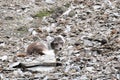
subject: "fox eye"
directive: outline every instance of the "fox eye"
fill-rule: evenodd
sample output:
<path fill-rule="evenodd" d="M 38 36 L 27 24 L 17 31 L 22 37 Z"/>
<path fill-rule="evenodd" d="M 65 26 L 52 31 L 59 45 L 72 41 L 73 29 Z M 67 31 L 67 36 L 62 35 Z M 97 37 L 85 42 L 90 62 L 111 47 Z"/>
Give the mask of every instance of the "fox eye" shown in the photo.
<path fill-rule="evenodd" d="M 58 45 L 58 43 L 54 43 L 54 45 Z"/>
<path fill-rule="evenodd" d="M 63 44 L 63 42 L 60 42 L 60 44 Z"/>
<path fill-rule="evenodd" d="M 62 48 L 59 49 L 62 50 Z"/>

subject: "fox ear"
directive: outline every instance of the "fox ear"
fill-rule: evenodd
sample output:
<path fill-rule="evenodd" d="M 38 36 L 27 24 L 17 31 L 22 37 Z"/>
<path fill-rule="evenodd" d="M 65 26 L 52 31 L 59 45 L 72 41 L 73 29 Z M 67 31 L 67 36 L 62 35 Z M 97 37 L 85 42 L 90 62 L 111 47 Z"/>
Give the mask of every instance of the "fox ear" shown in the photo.
<path fill-rule="evenodd" d="M 46 37 L 47 42 L 51 43 L 54 39 L 53 37 L 49 36 Z"/>
<path fill-rule="evenodd" d="M 62 35 L 58 35 L 58 37 L 60 37 L 63 41 L 65 44 L 65 40 L 63 36 Z"/>
<path fill-rule="evenodd" d="M 54 37 L 50 36 L 47 36 L 46 38 L 48 46 L 49 49 L 53 49 L 51 48 L 51 44 L 54 40 Z"/>

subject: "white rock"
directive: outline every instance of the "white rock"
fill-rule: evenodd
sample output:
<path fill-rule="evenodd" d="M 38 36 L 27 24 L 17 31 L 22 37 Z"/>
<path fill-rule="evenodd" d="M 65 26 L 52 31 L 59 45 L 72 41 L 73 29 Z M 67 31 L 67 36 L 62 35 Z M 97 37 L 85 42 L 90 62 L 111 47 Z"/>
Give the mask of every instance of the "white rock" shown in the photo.
<path fill-rule="evenodd" d="M 44 30 L 48 32 L 50 32 L 54 30 L 55 29 L 50 26 L 49 27 L 45 26 L 41 29 L 44 31 Z"/>
<path fill-rule="evenodd" d="M 20 62 L 16 62 L 11 64 L 10 63 L 9 68 L 12 68 L 20 64 Z"/>
<path fill-rule="evenodd" d="M 50 78 L 47 76 L 42 80 L 48 80 Z"/>
<path fill-rule="evenodd" d="M 71 66 L 66 66 L 65 72 L 68 72 L 70 70 Z"/>
<path fill-rule="evenodd" d="M 33 37 L 34 35 L 35 37 L 38 33 L 34 30 L 32 32 Z"/>
<path fill-rule="evenodd" d="M 109 0 L 104 0 L 104 2 L 108 5 L 113 8 L 112 5 L 111 1 Z"/>
<path fill-rule="evenodd" d="M 55 54 L 53 50 L 48 50 L 44 51 L 45 55 L 40 56 L 42 55 L 39 56 L 36 56 L 35 59 L 31 60 L 33 59 L 27 59 L 25 63 L 24 61 L 24 64 L 29 64 L 27 63 L 32 64 L 32 63 L 36 64 L 41 62 L 42 63 L 46 62 L 47 63 L 52 62 L 56 62 Z M 35 67 L 27 68 L 29 70 L 40 72 L 49 72 L 55 69 L 55 67 L 54 66 L 50 67 L 44 66 L 39 66 Z"/>
<path fill-rule="evenodd" d="M 31 32 L 35 29 L 33 28 L 29 28 L 28 31 Z"/>
<path fill-rule="evenodd" d="M 101 8 L 101 6 L 99 5 L 95 5 L 93 6 L 94 10 L 97 10 Z"/>
<path fill-rule="evenodd" d="M 26 59 L 24 59 L 28 62 L 32 61 L 32 59 L 28 58 Z"/>
<path fill-rule="evenodd" d="M 28 21 L 32 21 L 34 19 L 31 17 L 26 17 L 27 22 Z"/>
<path fill-rule="evenodd" d="M 85 5 L 82 4 L 78 6 L 80 6 L 80 8 L 85 8 Z"/>
<path fill-rule="evenodd" d="M 4 41 L 3 43 L 0 43 L 0 47 L 4 47 L 5 45 Z"/>
<path fill-rule="evenodd" d="M 52 23 L 51 26 L 51 27 L 55 28 L 57 24 L 56 23 Z"/>
<path fill-rule="evenodd" d="M 120 80 L 120 74 L 117 74 L 116 76 L 118 80 Z"/>
<path fill-rule="evenodd" d="M 4 78 L 4 76 L 1 72 L 0 74 L 0 79 L 3 80 Z"/>
<path fill-rule="evenodd" d="M 0 58 L 2 61 L 7 61 L 8 59 L 9 58 L 5 55 L 1 57 Z"/>
<path fill-rule="evenodd" d="M 31 0 L 31 2 L 35 2 L 35 0 Z"/>
<path fill-rule="evenodd" d="M 24 75 L 27 76 L 32 76 L 32 73 L 30 72 L 24 72 Z"/>
<path fill-rule="evenodd" d="M 106 69 L 104 71 L 105 73 L 110 74 L 112 72 L 111 67 L 106 67 Z"/>
<path fill-rule="evenodd" d="M 94 67 L 86 67 L 86 70 L 90 72 L 95 72 L 93 71 Z"/>
<path fill-rule="evenodd" d="M 92 42 L 88 40 L 84 40 L 84 45 L 87 46 L 93 46 L 93 43 Z"/>
<path fill-rule="evenodd" d="M 55 0 L 45 0 L 45 2 L 51 4 L 55 3 Z"/>
<path fill-rule="evenodd" d="M 68 8 L 69 9 L 65 11 L 62 15 L 62 16 L 66 16 L 69 15 L 70 11 L 75 10 L 73 9 L 77 8 L 72 5 Z"/>
<path fill-rule="evenodd" d="M 113 13 L 114 15 L 120 17 L 120 14 L 118 13 Z"/>
<path fill-rule="evenodd" d="M 78 79 L 83 80 L 87 80 L 88 79 L 86 75 L 83 75 Z"/>
<path fill-rule="evenodd" d="M 49 72 L 55 69 L 55 67 L 43 67 L 42 66 L 38 67 L 28 68 L 26 69 L 39 72 Z"/>
<path fill-rule="evenodd" d="M 21 69 L 17 69 L 19 70 L 13 72 L 13 73 L 16 77 L 23 76 L 24 76 L 23 71 L 22 73 Z"/>
<path fill-rule="evenodd" d="M 68 25 L 67 24 L 65 31 L 63 32 L 67 33 L 71 31 L 71 27 Z"/>

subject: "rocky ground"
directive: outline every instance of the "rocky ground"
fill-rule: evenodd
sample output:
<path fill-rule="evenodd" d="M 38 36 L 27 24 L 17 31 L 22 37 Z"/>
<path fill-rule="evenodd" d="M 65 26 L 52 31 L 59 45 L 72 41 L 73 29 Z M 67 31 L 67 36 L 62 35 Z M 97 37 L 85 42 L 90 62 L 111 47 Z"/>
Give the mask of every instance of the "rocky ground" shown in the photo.
<path fill-rule="evenodd" d="M 120 0 L 0 0 L 0 80 L 120 80 Z M 64 46 L 62 50 L 57 53 L 57 56 L 63 64 L 64 65 L 60 67 L 56 67 L 54 71 L 48 72 L 39 72 L 23 71 L 20 69 L 9 69 L 10 64 L 17 61 L 20 59 L 24 59 L 26 57 L 18 57 L 17 54 L 20 53 L 24 53 L 27 46 L 32 42 L 42 40 L 46 41 L 48 37 L 53 37 L 58 35 L 62 35 L 66 41 Z"/>

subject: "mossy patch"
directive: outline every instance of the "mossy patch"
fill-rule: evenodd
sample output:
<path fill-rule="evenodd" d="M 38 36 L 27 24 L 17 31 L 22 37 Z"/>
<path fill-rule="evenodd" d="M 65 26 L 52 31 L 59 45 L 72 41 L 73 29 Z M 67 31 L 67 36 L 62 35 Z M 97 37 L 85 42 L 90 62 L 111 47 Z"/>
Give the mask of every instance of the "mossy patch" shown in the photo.
<path fill-rule="evenodd" d="M 14 32 L 17 34 L 15 35 L 20 37 L 26 34 L 27 34 L 28 30 L 28 27 L 24 26 L 23 26 L 21 27 L 20 27 L 14 30 Z"/>
<path fill-rule="evenodd" d="M 27 27 L 26 26 L 22 26 L 22 27 L 17 28 L 17 31 L 21 31 L 26 30 Z"/>
<path fill-rule="evenodd" d="M 54 11 L 55 10 L 49 10 L 51 11 L 47 10 L 42 10 L 44 11 L 40 11 L 34 16 L 36 17 L 43 18 L 44 16 L 48 16 L 52 14 Z"/>

